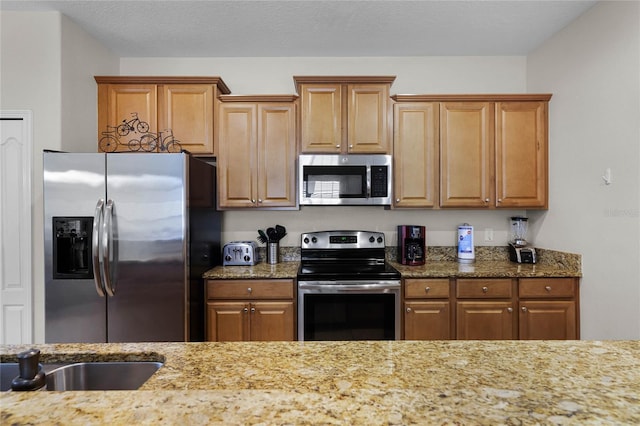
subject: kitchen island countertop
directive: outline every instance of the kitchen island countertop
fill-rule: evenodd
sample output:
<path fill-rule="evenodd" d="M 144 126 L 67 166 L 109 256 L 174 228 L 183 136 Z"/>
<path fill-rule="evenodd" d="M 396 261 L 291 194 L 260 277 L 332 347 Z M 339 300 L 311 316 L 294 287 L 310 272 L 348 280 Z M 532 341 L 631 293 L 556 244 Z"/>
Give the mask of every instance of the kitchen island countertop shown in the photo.
<path fill-rule="evenodd" d="M 368 424 L 640 424 L 640 341 L 370 341 L 366 342 L 292 342 L 59 344 L 39 345 L 45 362 L 77 360 L 162 359 L 165 365 L 137 391 L 33 392 L 8 392 L 0 395 L 2 424 Z M 28 346 L 0 346 L 0 357 L 3 362 L 15 361 L 14 355 Z"/>

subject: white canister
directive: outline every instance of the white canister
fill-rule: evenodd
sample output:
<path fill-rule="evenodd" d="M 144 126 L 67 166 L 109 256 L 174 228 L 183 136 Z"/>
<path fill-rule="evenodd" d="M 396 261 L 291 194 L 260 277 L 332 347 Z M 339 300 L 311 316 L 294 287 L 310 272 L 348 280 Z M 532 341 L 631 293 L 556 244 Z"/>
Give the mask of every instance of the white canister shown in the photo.
<path fill-rule="evenodd" d="M 463 263 L 473 263 L 475 260 L 475 254 L 473 238 L 473 227 L 467 223 L 458 226 L 457 239 L 457 248 L 458 246 L 457 254 L 458 262 Z"/>

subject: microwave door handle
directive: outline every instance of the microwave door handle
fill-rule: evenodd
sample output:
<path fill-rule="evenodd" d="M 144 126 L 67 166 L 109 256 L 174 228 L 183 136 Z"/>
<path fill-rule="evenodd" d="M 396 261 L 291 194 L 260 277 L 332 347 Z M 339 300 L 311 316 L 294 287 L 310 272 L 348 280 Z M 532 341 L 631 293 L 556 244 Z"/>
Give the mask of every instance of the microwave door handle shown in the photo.
<path fill-rule="evenodd" d="M 367 199 L 371 198 L 371 167 L 369 164 L 366 168 L 366 197 Z"/>
<path fill-rule="evenodd" d="M 109 296 L 114 296 L 115 293 L 111 273 L 110 255 L 112 242 L 111 240 L 112 234 L 112 222 L 114 203 L 110 198 L 106 204 L 103 227 L 103 233 L 102 244 L 103 252 L 102 273 L 104 277 L 105 289 Z"/>
<path fill-rule="evenodd" d="M 96 205 L 93 224 L 92 235 L 92 262 L 94 277 L 94 282 L 97 292 L 100 297 L 105 297 L 103 278 L 101 272 L 100 243 L 100 230 L 104 215 L 104 199 L 99 199 Z"/>

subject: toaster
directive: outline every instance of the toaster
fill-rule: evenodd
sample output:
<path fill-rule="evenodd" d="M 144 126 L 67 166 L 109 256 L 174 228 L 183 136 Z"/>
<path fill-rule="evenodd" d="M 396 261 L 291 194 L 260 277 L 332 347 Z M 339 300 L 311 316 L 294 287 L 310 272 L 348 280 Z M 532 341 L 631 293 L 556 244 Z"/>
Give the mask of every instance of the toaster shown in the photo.
<path fill-rule="evenodd" d="M 257 264 L 258 262 L 257 243 L 250 241 L 233 241 L 224 245 L 223 250 L 223 266 L 249 266 Z"/>

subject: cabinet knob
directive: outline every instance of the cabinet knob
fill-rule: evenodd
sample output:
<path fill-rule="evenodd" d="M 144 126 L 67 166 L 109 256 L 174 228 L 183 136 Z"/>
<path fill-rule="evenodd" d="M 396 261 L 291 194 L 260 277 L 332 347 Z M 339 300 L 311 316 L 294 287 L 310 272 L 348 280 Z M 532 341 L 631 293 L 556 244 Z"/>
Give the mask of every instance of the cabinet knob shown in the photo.
<path fill-rule="evenodd" d="M 250 295 L 252 293 L 252 289 L 253 288 L 249 287 L 248 286 L 247 291 Z"/>
<path fill-rule="evenodd" d="M 482 289 L 483 293 L 487 293 L 488 291 L 488 287 L 484 286 L 486 287 L 482 287 Z"/>
<path fill-rule="evenodd" d="M 430 289 L 430 287 L 428 286 L 426 287 L 425 288 L 425 292 L 428 293 L 429 293 Z"/>
<path fill-rule="evenodd" d="M 251 203 L 254 204 L 255 204 L 256 200 L 255 199 L 251 199 Z"/>
<path fill-rule="evenodd" d="M 398 197 L 396 200 L 396 203 L 399 203 L 400 201 L 400 200 Z"/>
<path fill-rule="evenodd" d="M 545 290 L 548 292 L 552 291 L 551 290 L 551 286 L 545 286 Z"/>
<path fill-rule="evenodd" d="M 251 313 L 255 313 L 256 310 L 255 307 L 252 307 L 251 309 Z"/>
<path fill-rule="evenodd" d="M 264 201 L 262 199 L 258 199 L 258 203 L 262 203 Z"/>
<path fill-rule="evenodd" d="M 336 145 L 336 147 L 335 145 L 336 149 L 340 149 L 340 145 Z"/>
<path fill-rule="evenodd" d="M 521 308 L 522 312 L 526 312 L 529 310 L 524 306 Z"/>
<path fill-rule="evenodd" d="M 500 203 L 502 202 L 502 199 L 498 198 L 497 202 Z"/>
<path fill-rule="evenodd" d="M 507 312 L 512 313 L 513 312 L 513 308 L 509 307 L 508 309 L 507 307 Z"/>
<path fill-rule="evenodd" d="M 413 310 L 409 307 L 407 307 L 406 310 L 407 313 L 409 313 Z"/>
<path fill-rule="evenodd" d="M 353 147 L 353 146 L 351 143 L 349 146 L 349 149 L 352 149 Z"/>
<path fill-rule="evenodd" d="M 247 313 L 248 312 L 248 308 L 246 306 L 243 310 L 244 313 Z"/>
<path fill-rule="evenodd" d="M 487 197 L 484 201 L 485 203 L 489 203 L 490 199 L 488 198 Z"/>

